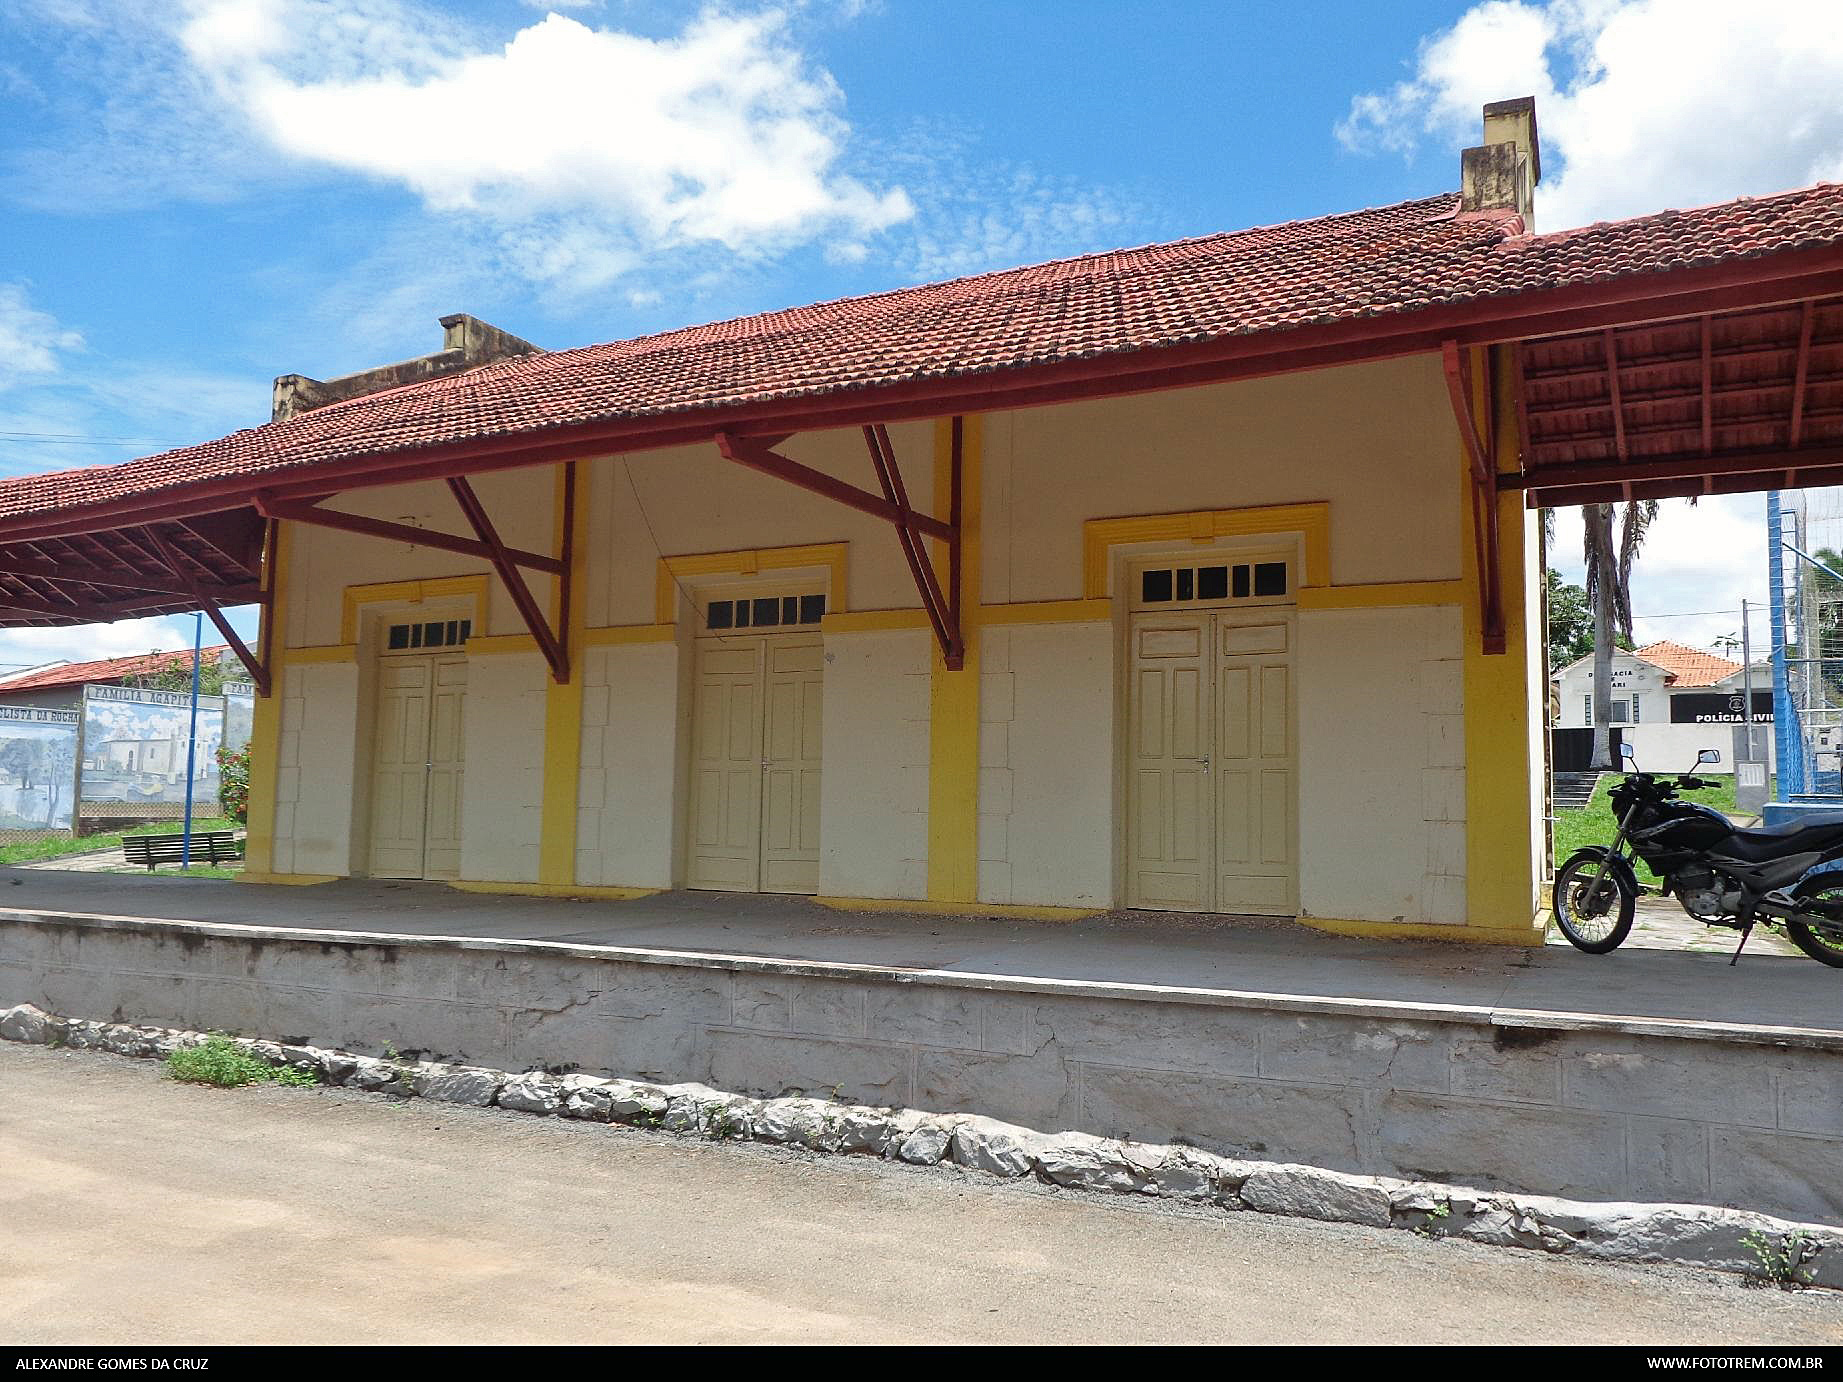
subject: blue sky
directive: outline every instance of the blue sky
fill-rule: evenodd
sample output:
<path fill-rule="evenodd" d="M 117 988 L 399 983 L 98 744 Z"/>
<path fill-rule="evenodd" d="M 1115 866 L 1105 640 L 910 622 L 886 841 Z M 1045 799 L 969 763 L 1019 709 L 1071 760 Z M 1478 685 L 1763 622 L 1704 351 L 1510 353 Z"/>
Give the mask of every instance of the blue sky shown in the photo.
<path fill-rule="evenodd" d="M 0 0 L 0 475 L 119 460 L 265 421 L 271 377 L 290 370 L 325 377 L 436 348 L 439 314 L 466 310 L 546 346 L 566 346 L 1045 258 L 1383 203 L 1451 188 L 1483 100 L 1536 93 L 1545 147 L 1540 229 L 1843 177 L 1843 20 L 1835 3 L 1777 0 L 1740 7 L 1688 0 L 1256 5 L 823 0 L 779 4 L 415 3 L 411 0 Z M 1708 558 L 1753 542 L 1752 501 L 1735 501 L 1666 522 L 1638 602 L 1657 613 L 1735 604 L 1761 562 Z M 0 634 L 0 664 L 107 655 L 190 641 L 190 618 L 85 631 Z M 1654 626 L 1692 641 L 1722 632 L 1716 619 Z"/>

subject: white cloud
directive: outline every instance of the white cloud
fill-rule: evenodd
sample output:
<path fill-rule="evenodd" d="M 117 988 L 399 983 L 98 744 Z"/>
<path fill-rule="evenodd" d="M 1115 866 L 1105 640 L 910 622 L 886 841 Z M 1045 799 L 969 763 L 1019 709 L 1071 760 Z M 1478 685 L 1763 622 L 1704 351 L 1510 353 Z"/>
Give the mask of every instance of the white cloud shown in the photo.
<path fill-rule="evenodd" d="M 1530 94 L 1536 97 L 1545 176 L 1537 197 L 1538 227 L 1550 229 L 1757 194 L 1843 177 L 1843 20 L 1836 0 L 1761 0 L 1742 6 L 1719 0 L 1487 0 L 1421 44 L 1410 77 L 1389 90 L 1358 95 L 1336 133 L 1349 149 L 1412 152 L 1433 141 L 1457 171 L 1456 147 L 1479 140 L 1480 107 L 1487 101 Z"/>
<path fill-rule="evenodd" d="M 12 675 L 25 667 L 60 661 L 73 662 L 96 660 L 192 647 L 193 621 L 190 616 L 125 620 L 116 623 L 55 628 L 28 628 L 0 629 L 0 675 Z M 233 613 L 232 623 L 247 640 L 255 635 L 256 616 L 253 608 Z M 209 647 L 222 641 L 208 623 L 204 631 L 204 642 Z"/>
<path fill-rule="evenodd" d="M 850 240 L 886 229 L 913 214 L 901 189 L 875 190 L 839 169 L 848 131 L 837 85 L 798 50 L 779 15 L 703 14 L 674 38 L 652 39 L 549 14 L 497 48 L 474 36 L 420 26 L 421 12 L 400 5 L 354 0 L 196 0 L 178 36 L 187 57 L 269 146 L 287 157 L 406 187 L 433 212 L 486 221 L 499 229 L 509 265 L 539 282 L 562 280 L 593 289 L 624 275 L 659 249 L 713 244 L 744 257 L 831 237 Z M 304 31 L 331 36 L 310 46 L 294 42 Z"/>
<path fill-rule="evenodd" d="M 1686 500 L 1664 500 L 1633 570 L 1634 635 L 1640 644 L 1666 638 L 1696 647 L 1711 648 L 1719 637 L 1741 632 L 1741 600 L 1749 600 L 1752 610 L 1750 621 L 1757 656 L 1767 650 L 1771 624 L 1767 615 L 1767 541 L 1764 494 L 1704 497 L 1693 506 Z M 1583 584 L 1581 510 L 1569 508 L 1557 512 L 1556 538 L 1549 561 L 1570 583 Z"/>
<path fill-rule="evenodd" d="M 52 315 L 32 306 L 23 285 L 0 283 L 0 388 L 5 388 L 27 376 L 42 376 L 56 373 L 60 367 L 60 356 L 80 348 L 83 342 L 81 334 L 61 326 Z"/>

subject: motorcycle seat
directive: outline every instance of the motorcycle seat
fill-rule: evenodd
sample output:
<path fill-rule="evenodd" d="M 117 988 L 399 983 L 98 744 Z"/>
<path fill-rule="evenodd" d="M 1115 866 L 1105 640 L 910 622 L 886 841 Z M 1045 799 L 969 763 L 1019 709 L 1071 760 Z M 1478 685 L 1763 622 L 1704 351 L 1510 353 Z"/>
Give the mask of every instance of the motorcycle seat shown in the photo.
<path fill-rule="evenodd" d="M 1802 815 L 1776 826 L 1737 830 L 1732 837 L 1736 854 L 1757 861 L 1817 848 L 1834 841 L 1843 841 L 1843 810 Z"/>

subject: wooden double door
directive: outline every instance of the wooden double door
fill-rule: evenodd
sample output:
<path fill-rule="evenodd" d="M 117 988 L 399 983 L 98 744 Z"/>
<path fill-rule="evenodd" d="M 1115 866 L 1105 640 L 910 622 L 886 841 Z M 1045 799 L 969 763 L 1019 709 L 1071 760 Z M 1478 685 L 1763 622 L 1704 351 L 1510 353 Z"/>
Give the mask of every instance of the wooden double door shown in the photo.
<path fill-rule="evenodd" d="M 1130 627 L 1126 836 L 1127 904 L 1135 908 L 1294 916 L 1297 903 L 1295 688 L 1293 682 L 1295 627 L 1290 609 L 1268 608 L 1244 611 L 1200 610 L 1134 614 Z"/>
<path fill-rule="evenodd" d="M 468 662 L 463 654 L 380 657 L 379 662 L 371 785 L 369 873 L 375 878 L 454 879 L 460 876 L 463 786 L 465 771 L 464 715 Z"/>
<path fill-rule="evenodd" d="M 818 891 L 823 673 L 823 650 L 818 636 L 784 634 L 700 640 L 696 649 L 687 882 L 694 889 L 780 893 L 814 893 Z"/>

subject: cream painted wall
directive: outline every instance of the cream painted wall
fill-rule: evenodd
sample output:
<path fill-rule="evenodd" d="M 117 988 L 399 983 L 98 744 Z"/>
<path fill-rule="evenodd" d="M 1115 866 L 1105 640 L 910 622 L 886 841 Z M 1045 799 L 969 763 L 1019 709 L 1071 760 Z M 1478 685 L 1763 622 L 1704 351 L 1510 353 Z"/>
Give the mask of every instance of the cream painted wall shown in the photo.
<path fill-rule="evenodd" d="M 1107 622 L 997 626 L 981 631 L 981 703 L 979 833 L 979 895 L 981 902 L 1105 908 L 1113 905 L 1113 626 Z"/>
<path fill-rule="evenodd" d="M 1089 518 L 1327 500 L 1331 503 L 1333 574 L 1338 583 L 1455 579 L 1460 575 L 1460 488 L 1455 479 L 1454 425 L 1438 357 L 1424 356 L 1337 369 L 995 415 L 985 426 L 984 591 L 990 602 L 1066 599 L 1080 596 L 1082 522 Z"/>
<path fill-rule="evenodd" d="M 595 886 L 668 888 L 673 886 L 677 827 L 685 784 L 680 766 L 685 717 L 680 711 L 681 653 L 675 642 L 592 648 L 584 654 L 582 761 L 579 795 L 577 882 Z"/>
<path fill-rule="evenodd" d="M 298 523 L 290 525 L 289 577 L 285 592 L 288 608 L 284 625 L 288 647 L 330 646 L 342 643 L 341 623 L 346 586 L 489 573 L 486 560 Z M 553 529 L 555 471 L 549 467 L 474 476 L 472 483 L 502 539 L 510 545 L 548 553 L 556 550 Z M 434 482 L 359 491 L 339 498 L 327 507 L 472 538 L 472 534 L 445 484 Z M 526 632 L 505 588 L 494 578 L 491 584 L 482 634 L 516 634 Z M 541 601 L 549 601 L 550 578 L 534 574 L 530 586 Z"/>
<path fill-rule="evenodd" d="M 466 760 L 461 878 L 466 879 L 526 882 L 537 881 L 543 783 L 546 665 L 539 654 L 529 653 L 470 658 L 465 718 Z"/>
<path fill-rule="evenodd" d="M 711 445 L 668 449 L 594 464 L 598 521 L 611 524 L 618 540 L 601 548 L 607 555 L 599 573 L 592 567 L 588 610 L 592 621 L 616 625 L 652 623 L 655 616 L 655 578 L 659 556 L 841 542 L 851 542 L 847 592 L 833 607 L 859 610 L 917 606 L 915 588 L 893 530 L 886 523 L 723 459 Z M 777 448 L 788 457 L 873 492 L 879 487 L 860 431 L 849 429 L 796 436 Z M 891 438 L 909 495 L 917 507 L 928 508 L 932 489 L 932 424 L 917 423 L 891 427 Z"/>
<path fill-rule="evenodd" d="M 1339 920 L 1466 923 L 1464 723 L 1461 617 L 1457 608 L 1302 611 L 1298 617 L 1300 896 L 1303 915 Z"/>
<path fill-rule="evenodd" d="M 827 895 L 875 898 L 925 898 L 927 873 L 931 636 L 918 630 L 827 635 L 826 639 L 822 743 L 820 892 Z"/>

